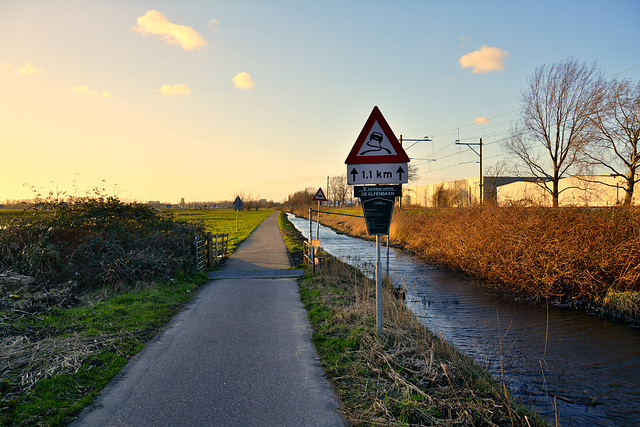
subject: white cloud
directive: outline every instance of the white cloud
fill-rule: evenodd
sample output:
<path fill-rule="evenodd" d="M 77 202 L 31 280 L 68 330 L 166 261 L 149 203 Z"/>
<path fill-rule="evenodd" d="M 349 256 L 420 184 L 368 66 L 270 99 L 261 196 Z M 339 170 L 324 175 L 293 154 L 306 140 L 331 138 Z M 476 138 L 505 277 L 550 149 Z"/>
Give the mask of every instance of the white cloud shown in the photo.
<path fill-rule="evenodd" d="M 10 64 L 5 62 L 1 63 L 0 64 L 0 71 L 8 71 L 12 69 L 14 67 Z"/>
<path fill-rule="evenodd" d="M 73 92 L 77 94 L 84 95 L 96 95 L 96 92 L 89 89 L 88 86 L 84 85 L 79 85 L 72 88 Z"/>
<path fill-rule="evenodd" d="M 42 72 L 42 69 L 34 66 L 29 62 L 27 62 L 24 66 L 19 69 L 19 74 L 26 75 L 34 75 L 40 72 Z"/>
<path fill-rule="evenodd" d="M 79 85 L 72 88 L 73 92 L 80 95 L 97 95 L 99 94 L 95 91 L 90 89 L 88 86 L 84 85 Z M 107 98 L 111 98 L 113 97 L 111 93 L 106 91 L 102 91 L 100 95 L 101 96 Z"/>
<path fill-rule="evenodd" d="M 234 84 L 237 89 L 248 89 L 248 90 L 252 89 L 255 83 L 251 78 L 250 74 L 246 72 L 240 72 L 234 76 L 232 80 Z"/>
<path fill-rule="evenodd" d="M 464 68 L 473 67 L 473 73 L 477 73 L 480 74 L 503 69 L 504 65 L 503 59 L 510 54 L 508 51 L 504 51 L 496 47 L 491 47 L 483 45 L 480 50 L 468 53 L 462 56 L 459 61 L 460 65 Z"/>
<path fill-rule="evenodd" d="M 215 19 L 211 19 L 210 23 L 209 21 L 209 26 L 213 28 L 216 32 L 218 30 L 219 26 L 219 22 Z"/>
<path fill-rule="evenodd" d="M 164 85 L 157 91 L 165 96 L 182 95 L 186 95 L 190 93 L 191 89 L 187 86 L 183 84 L 178 84 L 174 85 Z"/>
<path fill-rule="evenodd" d="M 484 117 L 480 116 L 478 116 L 474 121 L 473 119 L 473 123 L 478 124 L 489 124 L 490 122 L 490 120 Z"/>
<path fill-rule="evenodd" d="M 149 10 L 146 14 L 137 18 L 137 24 L 134 30 L 145 36 L 150 34 L 163 36 L 161 38 L 169 44 L 181 46 L 183 49 L 192 51 L 199 47 L 208 45 L 201 36 L 193 29 L 187 26 L 172 23 L 161 13 L 155 10 Z"/>

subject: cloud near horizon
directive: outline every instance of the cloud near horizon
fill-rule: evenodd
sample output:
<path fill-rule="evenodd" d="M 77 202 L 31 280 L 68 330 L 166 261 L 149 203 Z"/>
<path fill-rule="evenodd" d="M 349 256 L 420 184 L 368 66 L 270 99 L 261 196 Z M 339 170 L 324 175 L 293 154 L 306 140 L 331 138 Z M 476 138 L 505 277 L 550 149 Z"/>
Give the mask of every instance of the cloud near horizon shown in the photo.
<path fill-rule="evenodd" d="M 84 85 L 79 85 L 72 88 L 73 92 L 80 95 L 97 95 L 99 94 L 95 91 L 91 90 L 88 86 Z M 101 96 L 107 98 L 111 98 L 113 97 L 111 93 L 106 91 L 102 91 L 100 95 Z"/>
<path fill-rule="evenodd" d="M 464 55 L 458 60 L 462 68 L 473 67 L 473 73 L 482 74 L 503 69 L 504 65 L 503 59 L 509 55 L 508 51 L 501 50 L 500 48 L 482 45 L 481 49 Z"/>
<path fill-rule="evenodd" d="M 134 30 L 140 33 L 144 36 L 151 34 L 156 35 L 160 35 L 165 42 L 172 45 L 178 45 L 184 49 L 192 51 L 200 47 L 207 45 L 202 36 L 193 29 L 187 26 L 175 24 L 169 21 L 165 15 L 155 10 L 148 10 L 146 14 L 137 18 L 137 24 Z"/>
<path fill-rule="evenodd" d="M 251 78 L 250 74 L 246 72 L 240 72 L 235 75 L 232 80 L 234 84 L 237 89 L 244 89 L 251 90 L 255 84 L 255 83 Z"/>
<path fill-rule="evenodd" d="M 189 87 L 183 84 L 178 84 L 174 85 L 164 85 L 157 91 L 166 96 L 183 95 L 187 95 L 192 91 Z"/>
<path fill-rule="evenodd" d="M 34 66 L 29 62 L 27 62 L 24 66 L 19 69 L 19 74 L 24 75 L 34 75 L 40 72 L 42 72 L 42 69 Z"/>
<path fill-rule="evenodd" d="M 479 116 L 471 123 L 480 124 L 489 124 L 490 122 L 490 120 L 484 117 L 480 116 Z"/>

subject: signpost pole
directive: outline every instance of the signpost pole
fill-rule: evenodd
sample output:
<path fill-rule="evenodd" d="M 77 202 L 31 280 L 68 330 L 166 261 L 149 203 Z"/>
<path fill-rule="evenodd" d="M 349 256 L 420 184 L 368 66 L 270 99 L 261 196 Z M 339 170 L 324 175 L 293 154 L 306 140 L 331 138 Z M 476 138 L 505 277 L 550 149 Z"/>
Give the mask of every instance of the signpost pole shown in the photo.
<path fill-rule="evenodd" d="M 377 334 L 381 336 L 383 327 L 382 316 L 382 292 L 381 235 L 387 235 L 387 249 L 389 245 L 389 230 L 395 199 L 402 196 L 402 183 L 408 183 L 408 163 L 410 159 L 378 108 L 375 106 L 345 161 L 347 168 L 347 185 L 354 185 L 354 196 L 360 199 L 365 217 L 368 233 L 376 236 L 376 298 Z M 387 276 L 389 268 L 389 255 L 387 255 Z"/>
<path fill-rule="evenodd" d="M 309 243 L 311 246 L 313 238 L 312 231 L 312 209 L 310 206 L 309 211 Z"/>
<path fill-rule="evenodd" d="M 378 335 L 382 335 L 382 286 L 381 277 L 380 254 L 380 235 L 376 235 L 376 302 L 377 324 L 376 331 Z"/>
<path fill-rule="evenodd" d="M 243 204 L 239 196 L 237 196 L 233 204 L 234 208 L 236 211 L 236 233 L 238 233 L 239 212 L 242 209 L 243 205 Z"/>
<path fill-rule="evenodd" d="M 386 246 L 387 250 L 386 269 L 386 276 L 389 277 L 390 275 L 389 266 L 390 254 L 390 250 L 389 246 L 390 246 L 389 240 L 390 236 L 390 233 L 387 233 Z"/>
<path fill-rule="evenodd" d="M 319 240 L 319 225 L 320 207 L 320 201 L 318 201 L 318 205 L 317 220 L 317 227 L 316 240 Z"/>

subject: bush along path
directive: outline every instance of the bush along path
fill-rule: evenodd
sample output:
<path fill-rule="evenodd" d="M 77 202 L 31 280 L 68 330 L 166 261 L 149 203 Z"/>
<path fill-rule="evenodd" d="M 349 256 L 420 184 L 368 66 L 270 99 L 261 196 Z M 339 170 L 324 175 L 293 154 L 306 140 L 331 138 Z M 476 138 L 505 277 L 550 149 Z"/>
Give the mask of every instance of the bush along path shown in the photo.
<path fill-rule="evenodd" d="M 375 283 L 350 266 L 329 257 L 314 275 L 308 274 L 299 280 L 301 297 L 313 329 L 313 340 L 327 377 L 333 384 L 347 421 L 355 426 L 386 425 L 450 425 L 523 426 L 546 425 L 539 415 L 526 409 L 523 405 L 514 399 L 504 385 L 493 380 L 488 373 L 449 344 L 433 334 L 412 315 L 400 300 L 395 297 L 390 285 L 386 284 L 383 297 L 383 313 L 384 325 L 382 337 L 376 334 Z M 285 232 L 287 245 L 295 249 L 304 240 L 300 233 L 287 227 Z M 287 222 L 283 212 L 280 221 Z"/>
<path fill-rule="evenodd" d="M 114 198 L 101 199 L 77 199 L 71 202 L 44 205 L 38 210 L 2 217 L 0 227 L 0 425 L 65 425 L 73 415 L 93 399 L 101 389 L 192 296 L 199 286 L 206 281 L 206 273 L 196 273 L 192 248 L 195 233 L 203 232 L 201 225 L 177 221 L 143 205 L 122 203 Z"/>

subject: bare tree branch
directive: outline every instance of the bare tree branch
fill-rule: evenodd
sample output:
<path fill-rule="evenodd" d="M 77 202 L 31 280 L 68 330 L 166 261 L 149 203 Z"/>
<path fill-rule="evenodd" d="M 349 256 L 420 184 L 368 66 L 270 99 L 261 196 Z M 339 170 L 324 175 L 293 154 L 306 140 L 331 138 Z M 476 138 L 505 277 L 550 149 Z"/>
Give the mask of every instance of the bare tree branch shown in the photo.
<path fill-rule="evenodd" d="M 576 59 L 571 58 L 563 62 L 538 67 L 528 81 L 528 87 L 521 95 L 522 107 L 520 123 L 512 129 L 511 137 L 505 145 L 508 150 L 522 161 L 530 173 L 538 179 L 538 184 L 552 195 L 553 206 L 558 206 L 559 186 L 560 179 L 570 172 L 583 156 L 584 148 L 588 140 L 590 120 L 593 104 L 595 85 L 599 78 L 599 73 L 594 65 L 580 64 Z"/>

